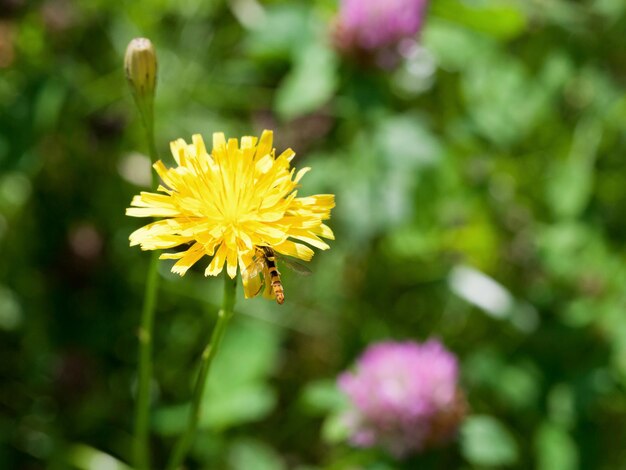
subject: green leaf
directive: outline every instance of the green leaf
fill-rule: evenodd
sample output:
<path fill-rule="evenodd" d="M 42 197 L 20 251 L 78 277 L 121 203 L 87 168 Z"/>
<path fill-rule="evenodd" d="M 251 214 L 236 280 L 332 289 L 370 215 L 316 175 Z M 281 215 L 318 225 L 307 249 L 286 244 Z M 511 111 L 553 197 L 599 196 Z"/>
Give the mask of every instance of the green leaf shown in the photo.
<path fill-rule="evenodd" d="M 322 427 L 322 438 L 326 443 L 335 444 L 346 441 L 350 435 L 350 431 L 346 424 L 343 412 L 337 412 L 328 416 L 325 420 Z"/>
<path fill-rule="evenodd" d="M 576 403 L 574 392 L 569 384 L 565 383 L 561 383 L 552 387 L 548 393 L 547 402 L 547 406 L 548 410 L 547 414 L 551 422 L 561 426 L 574 426 L 577 418 Z"/>
<path fill-rule="evenodd" d="M 258 470 L 280 470 L 287 467 L 275 450 L 260 441 L 251 439 L 239 439 L 232 444 L 229 451 L 228 459 L 232 470 L 247 470 L 251 469 Z"/>
<path fill-rule="evenodd" d="M 518 449 L 515 441 L 504 425 L 494 418 L 489 416 L 484 415 L 482 416 L 474 416 L 467 418 L 462 427 L 461 432 L 461 448 L 463 456 L 472 464 L 479 466 L 493 467 L 513 464 L 517 462 L 518 458 Z"/>
<path fill-rule="evenodd" d="M 476 59 L 489 53 L 498 45 L 495 41 L 477 33 L 457 26 L 453 23 L 443 19 L 433 17 L 426 24 L 422 33 L 422 40 L 425 47 L 433 53 L 439 65 L 448 70 L 462 70 L 471 65 Z"/>
<path fill-rule="evenodd" d="M 280 84 L 276 93 L 275 106 L 277 112 L 284 119 L 291 119 L 315 111 L 328 102 L 333 95 L 338 82 L 337 71 L 337 58 L 332 50 L 321 43 L 311 42 L 298 54 L 291 71 Z"/>
<path fill-rule="evenodd" d="M 552 273 L 567 277 L 576 272 L 580 269 L 580 254 L 594 245 L 597 241 L 591 229 L 586 225 L 577 221 L 564 221 L 557 224 L 545 227 L 539 233 L 537 239 L 543 261 Z"/>
<path fill-rule="evenodd" d="M 621 0 L 593 0 L 591 7 L 594 12 L 600 15 L 607 17 L 607 19 L 615 21 L 620 18 L 622 14 L 626 11 L 626 3 Z"/>
<path fill-rule="evenodd" d="M 0 283 L 0 330 L 9 331 L 17 329 L 22 323 L 24 319 L 23 316 L 22 306 L 18 297 L 12 290 Z"/>
<path fill-rule="evenodd" d="M 527 409 L 535 406 L 539 396 L 539 385 L 537 375 L 527 368 L 516 365 L 509 365 L 501 371 L 495 384 L 499 393 L 502 397 L 503 402 L 512 407 L 523 409 Z"/>
<path fill-rule="evenodd" d="M 433 3 L 432 14 L 455 22 L 469 28 L 502 40 L 511 39 L 523 33 L 526 28 L 526 18 L 517 2 L 509 0 L 474 0 L 470 1 L 450 0 L 440 0 Z"/>
<path fill-rule="evenodd" d="M 131 470 L 131 467 L 130 467 L 109 454 L 92 447 L 82 444 L 75 444 L 69 450 L 67 456 L 67 462 L 74 468 L 82 470 L 96 469 L 117 470 Z"/>
<path fill-rule="evenodd" d="M 276 393 L 265 381 L 276 363 L 280 337 L 279 330 L 273 326 L 253 320 L 244 320 L 240 318 L 230 324 L 211 369 L 204 395 L 200 423 L 200 428 L 222 429 L 261 419 L 271 412 L 276 403 Z M 185 428 L 189 408 L 188 404 L 160 408 L 155 414 L 154 421 L 155 430 L 162 434 L 178 434 Z"/>
<path fill-rule="evenodd" d="M 204 402 L 199 425 L 200 429 L 224 429 L 249 422 L 257 421 L 265 417 L 275 406 L 277 399 L 274 390 L 265 384 L 256 382 L 234 388 L 225 393 L 210 395 Z M 164 435 L 173 435 L 180 434 L 186 427 L 190 408 L 188 404 L 160 408 L 154 414 L 154 428 L 157 433 Z"/>
<path fill-rule="evenodd" d="M 590 119 L 579 124 L 574 135 L 569 156 L 566 161 L 557 161 L 554 166 L 553 177 L 550 181 L 547 188 L 547 200 L 555 215 L 562 218 L 578 217 L 588 204 L 592 194 L 594 165 L 602 134 L 601 126 L 596 119 Z"/>
<path fill-rule="evenodd" d="M 224 428 L 260 419 L 270 412 L 276 401 L 276 395 L 272 388 L 265 384 L 266 377 L 270 374 L 276 362 L 280 338 L 278 330 L 273 326 L 255 321 L 241 321 L 231 324 L 212 366 L 204 396 L 204 411 L 199 424 L 204 427 Z"/>
<path fill-rule="evenodd" d="M 335 380 L 320 380 L 307 384 L 302 393 L 300 400 L 303 407 L 311 414 L 325 414 L 331 411 L 344 408 L 347 402 L 345 395 L 338 389 Z"/>
<path fill-rule="evenodd" d="M 505 364 L 502 355 L 490 347 L 477 347 L 464 361 L 463 367 L 464 375 L 466 379 L 472 387 L 491 385 L 493 382 L 493 378 L 498 376 Z"/>
<path fill-rule="evenodd" d="M 254 383 L 247 386 L 232 390 L 227 393 L 211 396 L 205 402 L 199 426 L 203 428 L 223 429 L 248 422 L 258 421 L 266 416 L 275 406 L 277 399 L 276 394 L 273 389 L 263 383 Z"/>
<path fill-rule="evenodd" d="M 515 59 L 498 52 L 484 56 L 477 57 L 462 78 L 462 89 L 469 113 L 478 132 L 499 145 L 509 145 L 515 143 L 525 136 L 549 111 L 549 101 L 553 93 L 542 84 L 532 78 L 523 63 Z"/>
<path fill-rule="evenodd" d="M 228 393 L 233 387 L 266 377 L 271 373 L 277 360 L 280 337 L 280 331 L 275 326 L 255 320 L 240 319 L 230 324 L 213 364 L 210 372 L 205 395 L 205 400 L 216 394 Z"/>
<path fill-rule="evenodd" d="M 408 114 L 388 118 L 382 121 L 376 132 L 376 141 L 387 162 L 394 168 L 406 173 L 417 167 L 430 165 L 438 161 L 443 153 L 440 142 L 427 127 L 423 119 L 416 115 Z"/>
<path fill-rule="evenodd" d="M 574 470 L 578 468 L 578 453 L 576 444 L 567 431 L 562 427 L 553 423 L 548 422 L 544 422 L 536 432 L 534 441 L 536 456 L 536 468 L 539 470 Z"/>
<path fill-rule="evenodd" d="M 574 328 L 582 328 L 590 325 L 598 315 L 597 306 L 597 300 L 586 298 L 574 298 L 567 305 L 563 313 L 563 323 Z"/>
<path fill-rule="evenodd" d="M 309 8 L 299 4 L 286 4 L 267 7 L 264 11 L 264 20 L 253 28 L 246 42 L 247 49 L 254 56 L 270 60 L 281 59 L 288 60 L 294 51 L 301 50 L 304 44 L 310 41 L 312 30 L 310 18 L 311 13 Z"/>
<path fill-rule="evenodd" d="M 186 426 L 190 407 L 187 403 L 183 405 L 175 405 L 166 407 L 162 407 L 156 410 L 153 415 L 153 420 L 152 427 L 156 433 L 167 436 L 168 435 L 176 435 L 182 433 Z"/>

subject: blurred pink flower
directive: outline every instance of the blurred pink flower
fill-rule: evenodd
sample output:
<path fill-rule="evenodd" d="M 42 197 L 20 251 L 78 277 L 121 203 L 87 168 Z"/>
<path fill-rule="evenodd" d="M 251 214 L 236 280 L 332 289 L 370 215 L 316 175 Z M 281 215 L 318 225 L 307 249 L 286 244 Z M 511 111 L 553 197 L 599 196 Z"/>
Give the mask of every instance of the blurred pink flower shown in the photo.
<path fill-rule="evenodd" d="M 383 342 L 371 345 L 358 360 L 354 371 L 343 372 L 338 379 L 339 388 L 347 394 L 352 408 L 343 417 L 350 431 L 350 442 L 357 447 L 369 447 L 380 446 L 396 456 L 401 457 L 418 452 L 427 447 L 445 442 L 454 435 L 465 413 L 465 400 L 458 386 L 458 365 L 456 357 L 437 340 L 431 340 L 422 344 L 410 341 L 404 342 Z"/>
<path fill-rule="evenodd" d="M 339 48 L 347 51 L 358 49 L 369 51 L 393 46 L 403 39 L 414 37 L 421 27 L 427 0 L 341 0 L 340 10 L 337 20 L 336 41 Z"/>

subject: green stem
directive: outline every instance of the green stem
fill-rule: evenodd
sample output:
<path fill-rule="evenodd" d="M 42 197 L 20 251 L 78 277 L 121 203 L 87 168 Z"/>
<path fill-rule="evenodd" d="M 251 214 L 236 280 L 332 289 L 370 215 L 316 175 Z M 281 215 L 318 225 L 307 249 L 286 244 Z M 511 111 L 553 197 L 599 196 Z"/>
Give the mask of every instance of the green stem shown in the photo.
<path fill-rule="evenodd" d="M 148 470 L 150 466 L 149 437 L 150 407 L 150 392 L 153 368 L 152 353 L 154 316 L 158 286 L 158 263 L 159 253 L 153 250 L 147 273 L 144 300 L 139 331 L 139 357 L 138 384 L 135 417 L 135 437 L 133 445 L 133 454 L 136 470 Z M 146 135 L 150 156 L 153 163 L 158 159 L 154 137 L 153 114 L 151 108 L 146 112 L 138 105 Z M 153 171 L 152 176 L 152 187 L 156 188 L 158 180 Z"/>
<path fill-rule="evenodd" d="M 152 102 L 140 113 L 146 134 L 146 139 L 147 139 L 150 158 L 152 164 L 156 163 L 158 157 L 154 135 L 154 115 L 153 104 Z M 158 175 L 153 171 L 151 172 L 152 178 L 152 187 L 156 189 L 158 182 Z"/>
<path fill-rule="evenodd" d="M 193 441 L 197 428 L 202 409 L 202 399 L 211 364 L 216 354 L 228 323 L 233 314 L 235 301 L 236 285 L 237 278 L 231 279 L 224 273 L 224 292 L 222 308 L 219 312 L 217 322 L 214 328 L 209 342 L 202 353 L 199 372 L 196 380 L 190 412 L 186 430 L 176 443 L 167 467 L 168 470 L 177 470 L 183 462 Z"/>

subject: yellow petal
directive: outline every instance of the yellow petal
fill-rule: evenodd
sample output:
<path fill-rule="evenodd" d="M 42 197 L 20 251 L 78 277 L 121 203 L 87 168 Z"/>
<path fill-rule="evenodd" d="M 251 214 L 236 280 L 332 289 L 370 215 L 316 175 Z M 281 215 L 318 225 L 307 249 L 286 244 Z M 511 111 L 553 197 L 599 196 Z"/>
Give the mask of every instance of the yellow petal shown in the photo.
<path fill-rule="evenodd" d="M 190 247 L 182 258 L 174 264 L 171 270 L 172 272 L 183 276 L 191 266 L 204 256 L 205 252 L 203 248 L 199 243 L 196 243 Z"/>
<path fill-rule="evenodd" d="M 227 251 L 226 244 L 222 243 L 213 258 L 209 265 L 205 271 L 205 276 L 216 276 L 221 273 L 224 263 L 226 259 Z"/>
<path fill-rule="evenodd" d="M 224 133 L 218 132 L 217 133 L 213 133 L 213 150 L 216 150 L 221 148 L 225 146 L 226 142 Z"/>
<path fill-rule="evenodd" d="M 235 138 L 229 138 L 227 142 L 227 147 L 229 155 L 230 156 L 234 156 L 235 152 L 239 149 L 238 144 L 238 140 Z"/>
<path fill-rule="evenodd" d="M 271 153 L 273 142 L 273 132 L 269 130 L 264 130 L 259 140 L 257 147 L 256 158 L 257 160 L 267 155 L 270 155 Z"/>
<path fill-rule="evenodd" d="M 230 278 L 234 279 L 237 273 L 237 268 L 238 254 L 236 250 L 232 249 L 228 249 L 227 254 L 227 272 Z"/>
<path fill-rule="evenodd" d="M 175 216 L 180 215 L 177 209 L 170 209 L 163 207 L 148 207 L 144 208 L 126 208 L 126 216 L 137 217 L 171 217 Z"/>
<path fill-rule="evenodd" d="M 182 139 L 177 139 L 177 140 L 170 142 L 170 149 L 173 156 L 175 160 L 178 165 L 186 165 L 186 160 L 185 155 L 187 146 L 186 142 Z"/>
<path fill-rule="evenodd" d="M 183 252 L 169 253 L 162 253 L 158 258 L 164 260 L 169 259 L 179 259 L 183 257 L 187 252 L 188 251 L 181 251 Z"/>
<path fill-rule="evenodd" d="M 269 154 L 260 158 L 256 163 L 256 169 L 259 173 L 263 173 L 264 174 L 270 171 L 274 163 L 274 159 Z"/>
<path fill-rule="evenodd" d="M 295 156 L 295 152 L 290 148 L 288 148 L 280 154 L 277 160 L 284 160 L 287 162 L 291 162 L 291 161 Z"/>
<path fill-rule="evenodd" d="M 310 234 L 297 235 L 290 232 L 290 237 L 298 240 L 303 241 L 317 248 L 322 250 L 326 250 L 330 248 L 329 245 L 324 242 L 314 235 Z"/>
<path fill-rule="evenodd" d="M 202 156 L 206 156 L 207 154 L 206 146 L 202 137 L 200 134 L 194 134 L 192 137 L 192 141 L 195 147 L 196 157 Z"/>
<path fill-rule="evenodd" d="M 256 144 L 257 140 L 257 138 L 255 137 L 249 136 L 245 136 L 241 138 L 241 148 L 244 149 L 254 148 Z"/>
<path fill-rule="evenodd" d="M 322 237 L 327 239 L 334 240 L 335 238 L 333 231 L 328 226 L 324 224 L 320 224 L 318 229 L 317 230 L 313 230 L 313 232 Z"/>
<path fill-rule="evenodd" d="M 307 173 L 312 169 L 309 167 L 305 167 L 298 171 L 294 180 L 295 183 L 298 183 L 306 173 Z"/>
<path fill-rule="evenodd" d="M 314 254 L 313 250 L 305 245 L 287 240 L 280 244 L 273 247 L 276 252 L 292 257 L 301 259 L 305 261 L 310 261 Z"/>

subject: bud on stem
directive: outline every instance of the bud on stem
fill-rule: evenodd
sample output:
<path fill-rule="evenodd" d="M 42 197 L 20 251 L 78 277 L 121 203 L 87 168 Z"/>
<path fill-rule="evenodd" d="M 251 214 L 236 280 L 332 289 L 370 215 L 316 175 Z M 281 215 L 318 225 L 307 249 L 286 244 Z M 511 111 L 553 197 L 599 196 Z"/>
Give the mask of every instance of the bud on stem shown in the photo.
<path fill-rule="evenodd" d="M 145 38 L 135 38 L 129 44 L 126 51 L 124 64 L 126 76 L 134 98 L 137 107 L 140 113 L 144 125 L 150 133 L 153 123 L 153 106 L 156 86 L 157 70 L 157 62 L 155 50 L 150 40 Z"/>

